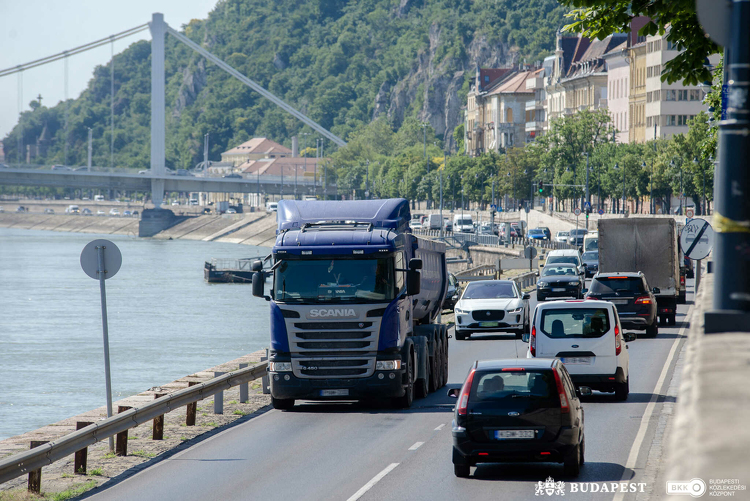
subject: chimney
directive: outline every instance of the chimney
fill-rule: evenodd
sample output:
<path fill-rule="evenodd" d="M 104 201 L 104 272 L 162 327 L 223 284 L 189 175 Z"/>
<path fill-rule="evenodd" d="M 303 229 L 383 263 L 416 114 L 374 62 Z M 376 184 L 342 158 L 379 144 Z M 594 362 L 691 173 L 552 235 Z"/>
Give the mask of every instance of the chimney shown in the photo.
<path fill-rule="evenodd" d="M 292 140 L 292 157 L 295 158 L 299 156 L 298 141 L 298 137 L 293 135 Z"/>

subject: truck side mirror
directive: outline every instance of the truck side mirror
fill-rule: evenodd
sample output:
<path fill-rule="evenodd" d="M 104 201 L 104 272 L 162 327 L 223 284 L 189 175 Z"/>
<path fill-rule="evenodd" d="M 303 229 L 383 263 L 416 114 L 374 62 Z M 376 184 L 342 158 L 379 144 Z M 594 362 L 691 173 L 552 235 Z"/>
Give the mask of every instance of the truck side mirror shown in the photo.
<path fill-rule="evenodd" d="M 265 281 L 265 273 L 261 270 L 253 270 L 255 271 L 252 277 L 252 292 L 253 296 L 258 297 L 265 297 L 264 289 Z M 260 261 L 253 262 L 253 268 L 255 268 L 255 263 L 260 263 Z"/>
<path fill-rule="evenodd" d="M 406 277 L 407 295 L 412 296 L 418 295 L 421 290 L 421 275 L 419 271 L 412 269 L 406 272 Z"/>
<path fill-rule="evenodd" d="M 421 270 L 423 267 L 423 263 L 421 259 L 417 258 L 413 258 L 409 260 L 409 269 L 412 270 Z"/>
<path fill-rule="evenodd" d="M 530 295 L 529 293 L 525 293 L 522 295 L 522 299 L 525 300 L 526 300 L 530 299 Z"/>
<path fill-rule="evenodd" d="M 263 266 L 261 260 L 257 260 L 253 262 L 251 266 L 251 270 L 255 272 L 260 271 L 261 271 Z"/>

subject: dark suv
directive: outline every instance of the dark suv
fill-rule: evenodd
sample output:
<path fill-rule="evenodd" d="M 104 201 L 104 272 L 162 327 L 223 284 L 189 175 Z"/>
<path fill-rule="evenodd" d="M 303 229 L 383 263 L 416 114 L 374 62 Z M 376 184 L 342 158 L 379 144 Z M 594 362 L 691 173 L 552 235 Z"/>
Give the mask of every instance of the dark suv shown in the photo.
<path fill-rule="evenodd" d="M 584 413 L 579 398 L 581 394 L 590 394 L 591 390 L 585 386 L 577 391 L 568 373 L 560 359 L 511 359 L 475 362 L 462 387 L 449 390 L 448 395 L 458 399 L 452 425 L 454 474 L 459 477 L 469 477 L 471 466 L 481 463 L 514 462 L 549 462 L 564 463 L 565 475 L 577 476 L 584 461 Z"/>
<path fill-rule="evenodd" d="M 599 273 L 594 276 L 585 299 L 605 300 L 612 302 L 616 308 L 623 328 L 645 330 L 648 337 L 656 337 L 658 333 L 656 294 L 660 292 L 658 288 L 650 289 L 642 272 L 631 272 L 629 273 Z"/>

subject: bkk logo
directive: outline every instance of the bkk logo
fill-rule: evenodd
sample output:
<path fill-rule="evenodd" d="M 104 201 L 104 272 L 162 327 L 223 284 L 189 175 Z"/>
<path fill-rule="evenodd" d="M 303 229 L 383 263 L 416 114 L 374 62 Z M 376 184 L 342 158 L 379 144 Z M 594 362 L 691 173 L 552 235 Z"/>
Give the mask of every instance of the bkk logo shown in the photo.
<path fill-rule="evenodd" d="M 308 316 L 310 318 L 326 318 L 333 317 L 340 318 L 357 317 L 357 314 L 354 309 L 350 308 L 336 308 L 334 309 L 310 309 Z"/>

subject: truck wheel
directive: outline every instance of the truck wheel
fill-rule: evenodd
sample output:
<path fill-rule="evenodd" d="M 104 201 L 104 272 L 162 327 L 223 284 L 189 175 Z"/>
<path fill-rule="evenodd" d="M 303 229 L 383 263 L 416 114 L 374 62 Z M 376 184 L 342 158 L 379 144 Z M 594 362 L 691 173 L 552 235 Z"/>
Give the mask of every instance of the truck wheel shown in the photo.
<path fill-rule="evenodd" d="M 415 381 L 414 390 L 415 398 L 424 398 L 428 395 L 429 391 L 429 381 L 432 376 L 431 372 L 432 368 L 430 365 L 428 359 L 428 363 L 426 369 L 427 373 L 424 378 L 420 378 Z"/>
<path fill-rule="evenodd" d="M 271 397 L 272 406 L 276 409 L 281 410 L 289 410 L 293 408 L 295 403 L 295 399 L 279 399 Z"/>
<path fill-rule="evenodd" d="M 436 342 L 434 352 L 434 356 L 430 357 L 429 360 L 430 375 L 429 380 L 429 391 L 432 392 L 436 391 L 439 387 L 439 380 L 440 376 L 439 372 L 440 366 L 440 345 Z"/>
<path fill-rule="evenodd" d="M 414 395 L 414 371 L 415 367 L 410 357 L 407 362 L 406 372 L 407 382 L 404 395 L 393 399 L 394 406 L 397 408 L 408 408 L 412 406 Z"/>
<path fill-rule="evenodd" d="M 646 335 L 649 337 L 653 338 L 657 337 L 658 333 L 658 325 L 656 321 L 657 320 L 655 320 L 652 325 L 646 327 Z"/>

